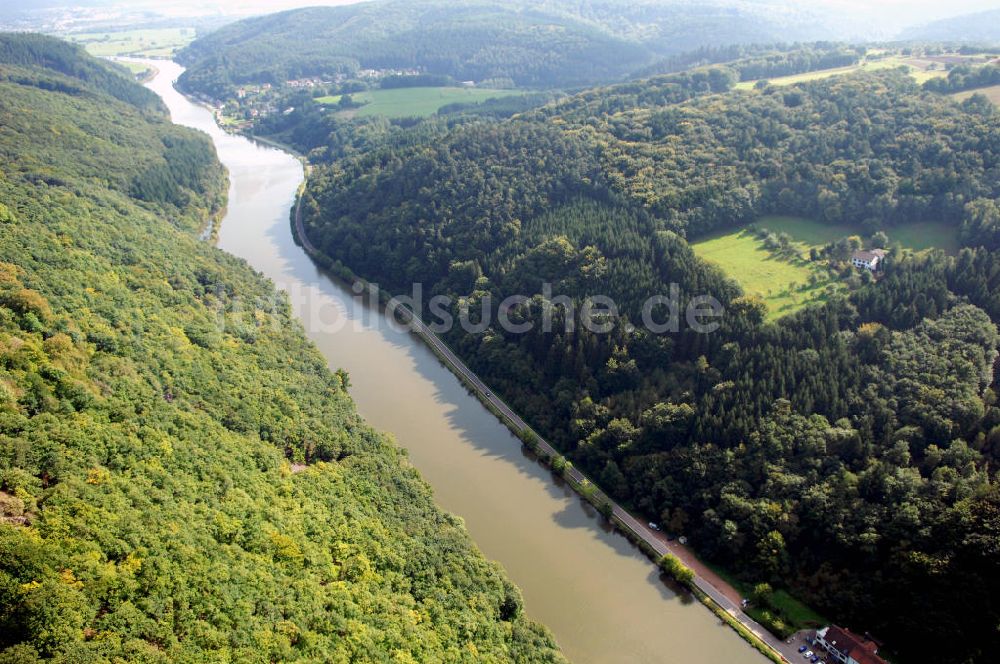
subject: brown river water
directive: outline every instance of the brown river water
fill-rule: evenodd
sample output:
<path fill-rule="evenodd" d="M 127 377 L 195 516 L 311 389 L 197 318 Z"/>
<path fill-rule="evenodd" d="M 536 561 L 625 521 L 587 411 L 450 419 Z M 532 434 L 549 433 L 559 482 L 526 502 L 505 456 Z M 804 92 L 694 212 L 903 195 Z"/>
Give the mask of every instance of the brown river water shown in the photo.
<path fill-rule="evenodd" d="M 219 130 L 210 111 L 178 94 L 171 85 L 183 69 L 173 62 L 153 61 L 160 74 L 147 84 L 165 100 L 174 122 L 202 130 L 211 136 L 231 178 L 228 210 L 219 231 L 218 247 L 243 259 L 289 294 L 295 312 L 331 367 L 349 371 L 352 395 L 361 414 L 375 427 L 392 433 L 435 493 L 438 504 L 463 518 L 472 537 L 487 557 L 499 561 L 522 590 L 528 615 L 546 625 L 572 662 L 601 664 L 616 663 L 756 664 L 767 661 L 699 603 L 666 585 L 654 565 L 623 537 L 610 531 L 602 517 L 567 487 L 558 485 L 550 472 L 530 458 L 509 430 L 481 405 L 416 337 L 390 326 L 378 310 L 362 306 L 349 288 L 322 273 L 292 238 L 288 214 L 304 172 L 299 160 L 286 153 Z"/>

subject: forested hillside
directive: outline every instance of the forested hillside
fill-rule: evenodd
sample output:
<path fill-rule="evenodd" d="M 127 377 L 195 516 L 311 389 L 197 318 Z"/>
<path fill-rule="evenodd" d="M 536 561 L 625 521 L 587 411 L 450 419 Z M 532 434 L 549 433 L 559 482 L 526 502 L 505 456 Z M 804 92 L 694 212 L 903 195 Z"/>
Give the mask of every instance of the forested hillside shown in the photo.
<path fill-rule="evenodd" d="M 820 35 L 815 16 L 787 5 L 779 12 L 749 3 L 720 1 L 707 3 L 622 2 L 615 0 L 582 3 L 554 0 L 545 2 L 474 0 L 457 4 L 438 0 L 379 0 L 347 6 L 307 8 L 241 21 L 198 39 L 179 54 L 179 61 L 189 68 L 180 82 L 187 89 L 225 99 L 235 85 L 250 83 L 278 83 L 306 76 L 353 75 L 360 69 L 415 68 L 427 73 L 450 76 L 457 80 L 509 80 L 520 86 L 571 86 L 618 79 L 657 58 L 710 45 L 804 39 Z"/>
<path fill-rule="evenodd" d="M 979 99 L 960 104 L 923 90 L 902 73 L 892 71 L 741 92 L 729 89 L 738 76 L 733 67 L 716 67 L 586 92 L 500 123 L 474 119 L 424 122 L 411 129 L 368 123 L 338 127 L 315 157 L 334 160 L 314 173 L 306 195 L 307 233 L 334 261 L 398 294 L 420 281 L 426 294 L 446 294 L 475 313 L 485 306 L 496 321 L 497 303 L 515 293 L 530 298 L 512 309 L 511 320 L 536 324 L 529 333 L 513 334 L 495 323 L 476 335 L 454 326 L 446 338 L 476 372 L 610 493 L 676 533 L 686 533 L 699 552 L 750 581 L 790 589 L 842 624 L 877 634 L 905 661 L 981 662 L 999 647 L 996 567 L 1000 564 L 1000 495 L 995 484 L 1000 451 L 1000 420 L 994 374 L 1000 316 L 1000 115 Z M 960 228 L 965 247 L 958 256 L 910 254 L 891 248 L 881 280 L 851 276 L 857 288 L 769 325 L 762 305 L 693 254 L 685 239 L 754 220 L 767 213 L 804 215 L 828 224 L 861 224 L 867 233 L 930 218 Z M 719 331 L 653 334 L 638 324 L 646 297 L 667 293 L 677 283 L 682 307 L 695 295 L 712 294 L 726 306 Z M 608 334 L 565 331 L 561 306 L 550 331 L 544 331 L 544 282 L 579 306 L 588 295 L 611 295 L 623 315 Z M 781 633 L 781 615 L 770 626 Z"/>
<path fill-rule="evenodd" d="M 724 63 L 728 63 L 736 72 L 740 80 L 745 81 L 784 76 L 818 70 L 849 66 L 856 63 L 868 51 L 864 46 L 854 47 L 826 42 L 818 42 L 811 44 L 736 44 L 725 46 L 707 46 L 664 58 L 633 73 L 637 79 L 679 72 L 696 67 Z"/>
<path fill-rule="evenodd" d="M 459 521 L 435 508 L 428 488 L 392 442 L 359 419 L 348 393 L 348 376 L 331 373 L 292 317 L 288 303 L 246 265 L 196 240 L 197 230 L 224 202 L 224 176 L 207 137 L 173 126 L 155 97 L 77 49 L 47 38 L 0 34 L 0 661 L 22 664 L 48 658 L 63 661 L 477 661 L 562 661 L 549 635 L 524 617 L 519 591 L 477 551 Z"/>
<path fill-rule="evenodd" d="M 994 43 L 1000 41 L 1000 10 L 991 10 L 942 19 L 925 25 L 908 29 L 902 33 L 901 38 L 909 40 Z"/>

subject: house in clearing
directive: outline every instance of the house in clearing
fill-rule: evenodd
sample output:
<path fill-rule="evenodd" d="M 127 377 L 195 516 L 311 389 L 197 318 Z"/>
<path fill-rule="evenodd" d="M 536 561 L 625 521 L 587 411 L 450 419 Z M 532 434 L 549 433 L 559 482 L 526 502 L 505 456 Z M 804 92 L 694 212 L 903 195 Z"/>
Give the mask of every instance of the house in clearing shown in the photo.
<path fill-rule="evenodd" d="M 882 249 L 872 249 L 870 250 L 858 250 L 853 253 L 851 261 L 855 267 L 867 269 L 873 272 L 877 271 L 887 252 Z"/>
<path fill-rule="evenodd" d="M 844 628 L 833 625 L 822 628 L 816 632 L 815 644 L 824 648 L 833 660 L 846 664 L 886 664 L 885 660 L 877 655 L 879 644 L 867 636 L 863 637 L 857 635 Z"/>

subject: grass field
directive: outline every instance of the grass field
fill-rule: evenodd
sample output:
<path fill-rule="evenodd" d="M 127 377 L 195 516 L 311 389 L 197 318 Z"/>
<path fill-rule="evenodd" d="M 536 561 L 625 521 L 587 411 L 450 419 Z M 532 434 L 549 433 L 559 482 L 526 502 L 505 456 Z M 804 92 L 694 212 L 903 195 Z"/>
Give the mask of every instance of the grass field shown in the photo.
<path fill-rule="evenodd" d="M 819 247 L 851 235 L 865 235 L 860 227 L 849 225 L 826 225 L 810 219 L 788 216 L 764 216 L 754 225 L 776 233 L 787 233 L 803 259 L 789 259 L 778 256 L 764 246 L 763 242 L 747 229 L 732 230 L 697 240 L 691 245 L 697 255 L 718 265 L 749 294 L 759 295 L 767 303 L 770 319 L 775 319 L 793 312 L 811 303 L 822 301 L 832 292 L 843 287 L 840 280 L 832 277 L 822 264 L 814 264 L 804 259 L 810 247 Z M 959 246 L 957 230 L 939 222 L 915 222 L 886 230 L 890 241 L 917 251 L 939 247 L 949 253 L 957 253 Z"/>
<path fill-rule="evenodd" d="M 994 104 L 1000 106 L 1000 85 L 970 90 L 965 91 L 951 95 L 958 101 L 963 101 L 977 93 L 985 95 Z"/>
<path fill-rule="evenodd" d="M 830 624 L 829 620 L 790 594 L 786 590 L 778 589 L 773 592 L 769 599 L 770 604 L 774 607 L 788 626 L 790 634 L 807 628 Z M 750 597 L 753 593 L 753 584 L 744 582 L 732 576 L 726 571 L 710 564 L 711 569 L 732 586 L 744 597 Z M 761 614 L 763 610 L 757 607 L 752 607 L 746 612 L 756 619 L 764 617 Z"/>
<path fill-rule="evenodd" d="M 827 271 L 820 266 L 804 260 L 791 260 L 778 257 L 766 248 L 761 240 L 747 230 L 738 230 L 696 241 L 692 246 L 696 255 L 721 267 L 748 294 L 760 296 L 767 305 L 770 319 L 775 319 L 793 312 L 811 303 L 824 300 L 829 294 L 828 289 L 838 289 L 843 287 L 839 281 L 833 280 Z"/>
<path fill-rule="evenodd" d="M 137 77 L 143 75 L 150 71 L 151 67 L 137 62 L 132 62 L 120 60 L 114 61 L 119 65 L 123 66 L 133 73 Z"/>
<path fill-rule="evenodd" d="M 782 639 L 786 638 L 804 629 L 813 629 L 830 624 L 825 618 L 783 590 L 779 590 L 772 593 L 768 601 L 774 610 L 763 607 L 752 606 L 745 612 Z M 775 629 L 778 624 L 783 625 L 784 629 Z M 776 624 L 775 617 L 781 622 Z"/>
<path fill-rule="evenodd" d="M 928 61 L 900 56 L 889 56 L 891 57 L 864 59 L 856 65 L 820 70 L 787 76 L 768 79 L 769 83 L 776 86 L 783 86 L 863 71 L 875 71 L 895 68 L 903 66 L 907 67 L 910 74 L 920 85 L 928 79 L 947 75 L 947 71 L 936 64 Z M 735 89 L 752 89 L 757 80 L 737 83 Z"/>
<path fill-rule="evenodd" d="M 791 216 L 768 215 L 758 219 L 754 224 L 760 228 L 765 228 L 776 233 L 787 233 L 796 242 L 803 245 L 803 250 L 813 246 L 821 246 L 851 235 L 865 235 L 860 227 L 848 224 L 828 225 L 807 218 Z"/>
<path fill-rule="evenodd" d="M 131 30 L 114 32 L 82 33 L 67 35 L 69 40 L 83 45 L 90 54 L 99 57 L 128 55 L 150 57 L 172 57 L 176 51 L 190 43 L 196 37 L 196 31 L 192 28 L 165 28 L 159 29 Z"/>
<path fill-rule="evenodd" d="M 844 224 L 829 225 L 805 218 L 789 216 L 772 216 L 760 217 L 755 226 L 779 233 L 786 233 L 805 250 L 815 246 L 821 246 L 850 235 L 865 237 L 866 233 L 858 226 Z M 897 243 L 906 248 L 920 251 L 937 248 L 951 254 L 957 253 L 960 247 L 957 231 L 954 227 L 938 222 L 922 221 L 889 228 L 885 231 L 891 243 Z"/>
<path fill-rule="evenodd" d="M 941 249 L 950 254 L 958 253 L 960 246 L 957 229 L 938 222 L 912 222 L 905 225 L 894 227 L 887 230 L 887 234 L 893 243 L 897 242 L 904 247 L 919 251 L 936 248 Z"/>
<path fill-rule="evenodd" d="M 522 94 L 521 90 L 509 90 L 448 87 L 416 87 L 366 91 L 350 95 L 355 102 L 364 103 L 362 107 L 343 112 L 358 117 L 380 115 L 391 117 L 424 117 L 432 115 L 443 106 L 454 103 L 480 102 L 488 99 Z M 340 96 L 317 97 L 317 102 L 329 105 L 339 104 Z"/>

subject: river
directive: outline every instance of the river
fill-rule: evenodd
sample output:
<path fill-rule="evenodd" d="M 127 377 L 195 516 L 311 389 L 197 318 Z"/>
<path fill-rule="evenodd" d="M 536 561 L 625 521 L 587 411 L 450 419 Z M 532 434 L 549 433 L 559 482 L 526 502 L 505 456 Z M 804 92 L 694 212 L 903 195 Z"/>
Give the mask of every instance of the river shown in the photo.
<path fill-rule="evenodd" d="M 332 368 L 350 372 L 351 392 L 361 414 L 375 427 L 392 433 L 434 491 L 438 504 L 461 517 L 483 554 L 500 562 L 523 592 L 527 613 L 550 628 L 566 655 L 575 663 L 621 663 L 664 662 L 692 664 L 754 663 L 767 661 L 698 602 L 669 588 L 652 564 L 567 487 L 557 485 L 551 473 L 527 456 L 518 440 L 480 404 L 416 337 L 389 326 L 377 309 L 362 307 L 350 289 L 323 274 L 292 238 L 288 214 L 304 172 L 299 161 L 286 153 L 219 130 L 209 109 L 193 104 L 171 87 L 182 69 L 173 62 L 151 61 L 160 73 L 146 85 L 164 99 L 175 122 L 209 133 L 231 177 L 228 211 L 219 228 L 218 247 L 243 259 L 289 294 L 296 313 Z"/>

